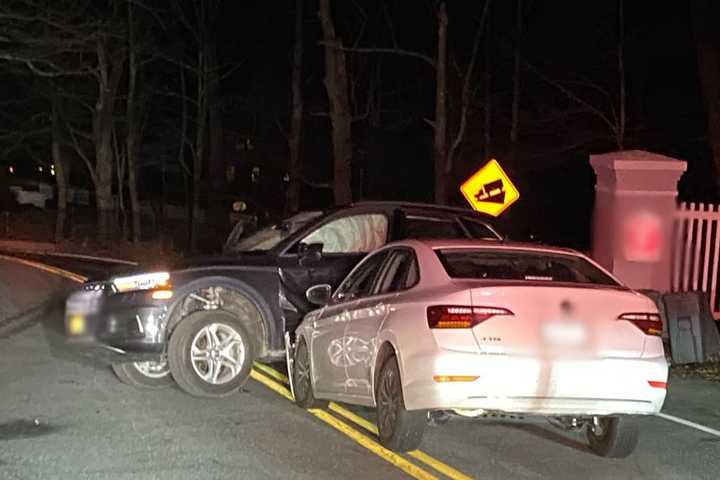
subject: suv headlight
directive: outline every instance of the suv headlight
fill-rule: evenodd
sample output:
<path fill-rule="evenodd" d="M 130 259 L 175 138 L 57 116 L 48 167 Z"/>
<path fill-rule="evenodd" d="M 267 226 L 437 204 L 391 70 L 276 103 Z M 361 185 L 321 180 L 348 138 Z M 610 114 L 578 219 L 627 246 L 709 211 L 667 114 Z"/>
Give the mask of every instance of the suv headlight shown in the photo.
<path fill-rule="evenodd" d="M 150 290 L 168 288 L 170 287 L 170 276 L 168 272 L 156 272 L 150 273 L 115 278 L 112 282 L 117 292 L 122 293 L 145 290 Z"/>

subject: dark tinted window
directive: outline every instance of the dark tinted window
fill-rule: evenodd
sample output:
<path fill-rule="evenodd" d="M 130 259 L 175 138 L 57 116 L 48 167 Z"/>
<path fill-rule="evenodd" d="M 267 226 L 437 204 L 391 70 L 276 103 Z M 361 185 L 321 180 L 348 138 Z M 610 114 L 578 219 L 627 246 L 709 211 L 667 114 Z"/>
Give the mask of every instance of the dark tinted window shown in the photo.
<path fill-rule="evenodd" d="M 376 290 L 377 294 L 395 292 L 407 289 L 415 285 L 418 279 L 417 264 L 414 253 L 411 249 L 405 248 L 394 250 L 384 269 L 380 282 Z"/>
<path fill-rule="evenodd" d="M 372 255 L 365 260 L 346 278 L 335 293 L 335 299 L 338 301 L 344 301 L 355 298 L 370 295 L 374 282 L 389 252 L 385 250 Z"/>
<path fill-rule="evenodd" d="M 586 260 L 576 256 L 527 251 L 512 251 L 461 249 L 443 249 L 436 252 L 449 276 L 457 278 L 534 281 L 539 282 L 558 282 L 581 283 L 608 285 L 618 285 L 617 282 Z"/>
<path fill-rule="evenodd" d="M 453 219 L 439 219 L 409 216 L 405 221 L 405 230 L 406 238 L 427 239 L 441 239 L 464 238 L 469 238 L 460 224 Z"/>

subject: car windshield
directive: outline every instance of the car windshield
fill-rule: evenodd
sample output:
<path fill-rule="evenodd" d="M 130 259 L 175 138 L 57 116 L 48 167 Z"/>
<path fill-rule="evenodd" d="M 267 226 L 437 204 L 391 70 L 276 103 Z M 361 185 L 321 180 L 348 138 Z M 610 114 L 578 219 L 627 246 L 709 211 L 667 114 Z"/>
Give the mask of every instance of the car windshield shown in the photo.
<path fill-rule="evenodd" d="M 576 283 L 618 286 L 616 281 L 584 258 L 578 256 L 519 250 L 461 249 L 441 249 L 435 251 L 449 276 L 454 278 L 548 282 Z"/>
<path fill-rule="evenodd" d="M 273 248 L 285 238 L 296 231 L 303 226 L 321 216 L 323 212 L 317 211 L 310 211 L 308 212 L 301 212 L 278 223 L 264 228 L 242 239 L 233 245 L 231 249 L 233 252 L 250 251 L 265 251 Z"/>

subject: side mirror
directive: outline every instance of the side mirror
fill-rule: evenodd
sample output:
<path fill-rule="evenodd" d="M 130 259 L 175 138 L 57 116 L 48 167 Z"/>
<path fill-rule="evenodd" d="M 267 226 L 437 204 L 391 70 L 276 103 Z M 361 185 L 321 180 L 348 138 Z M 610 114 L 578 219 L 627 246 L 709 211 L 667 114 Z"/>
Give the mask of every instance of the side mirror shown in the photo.
<path fill-rule="evenodd" d="M 305 265 L 311 263 L 319 261 L 322 257 L 323 243 L 314 243 L 308 244 L 300 243 L 298 250 L 299 255 L 300 259 L 299 260 L 301 265 Z"/>
<path fill-rule="evenodd" d="M 324 306 L 328 304 L 331 298 L 332 292 L 331 286 L 327 284 L 320 284 L 309 288 L 306 292 L 306 297 L 309 302 L 315 305 Z"/>

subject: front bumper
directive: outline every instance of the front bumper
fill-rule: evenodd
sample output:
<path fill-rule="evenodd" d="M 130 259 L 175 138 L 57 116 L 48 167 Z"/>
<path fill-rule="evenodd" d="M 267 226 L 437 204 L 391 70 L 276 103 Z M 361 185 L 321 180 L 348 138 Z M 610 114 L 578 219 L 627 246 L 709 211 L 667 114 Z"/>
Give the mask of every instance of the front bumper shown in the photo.
<path fill-rule="evenodd" d="M 165 336 L 168 306 L 166 300 L 153 300 L 151 291 L 143 291 L 119 294 L 114 292 L 105 284 L 84 284 L 81 290 L 71 293 L 66 302 L 65 324 L 68 343 L 81 347 L 85 346 L 99 352 L 104 351 L 107 356 L 123 358 L 128 361 L 153 360 L 163 355 L 166 347 Z"/>
<path fill-rule="evenodd" d="M 651 386 L 649 381 L 667 382 L 668 368 L 664 357 L 650 358 L 569 358 L 549 360 L 532 357 L 517 357 L 501 355 L 488 355 L 442 350 L 431 357 L 407 359 L 404 366 L 404 395 L 406 407 L 411 410 L 428 409 L 475 411 L 496 411 L 529 415 L 564 415 L 581 416 L 627 414 L 645 415 L 658 413 L 661 409 L 666 395 L 666 389 Z M 473 381 L 438 382 L 433 377 L 445 375 L 476 377 Z"/>

